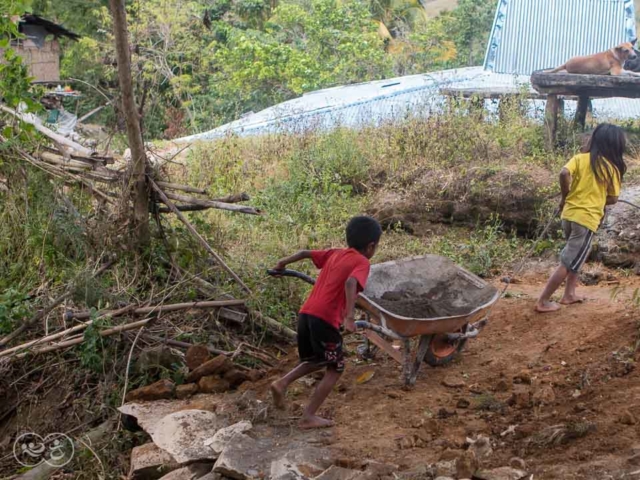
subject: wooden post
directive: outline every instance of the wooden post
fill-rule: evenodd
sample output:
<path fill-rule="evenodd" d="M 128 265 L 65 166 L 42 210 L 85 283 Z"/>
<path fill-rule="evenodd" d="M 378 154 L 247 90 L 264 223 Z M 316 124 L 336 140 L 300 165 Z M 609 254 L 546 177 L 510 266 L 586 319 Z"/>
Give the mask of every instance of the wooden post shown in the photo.
<path fill-rule="evenodd" d="M 555 149 L 557 138 L 558 116 L 560 102 L 557 95 L 549 95 L 547 99 L 545 113 L 545 124 L 546 144 L 548 149 L 551 150 Z"/>
<path fill-rule="evenodd" d="M 578 103 L 574 121 L 577 126 L 584 130 L 586 122 L 586 118 L 590 100 L 588 96 L 579 96 Z"/>
<path fill-rule="evenodd" d="M 148 245 L 150 239 L 149 230 L 149 194 L 146 181 L 146 156 L 140 122 L 140 116 L 135 101 L 131 69 L 131 64 L 125 4 L 125 0 L 109 0 L 110 7 L 113 20 L 113 29 L 115 38 L 119 80 L 122 98 L 122 106 L 126 121 L 128 142 L 131 152 L 131 162 L 129 183 L 134 200 L 132 218 L 132 231 L 134 242 L 141 251 Z"/>

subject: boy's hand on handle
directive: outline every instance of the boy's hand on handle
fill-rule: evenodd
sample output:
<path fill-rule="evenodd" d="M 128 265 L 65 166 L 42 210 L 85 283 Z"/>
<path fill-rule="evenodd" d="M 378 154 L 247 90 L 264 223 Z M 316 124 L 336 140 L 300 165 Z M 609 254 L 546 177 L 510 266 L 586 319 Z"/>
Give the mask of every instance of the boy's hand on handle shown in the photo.
<path fill-rule="evenodd" d="M 347 332 L 352 333 L 356 331 L 357 329 L 355 322 L 355 318 L 352 316 L 347 316 L 344 321 L 344 327 Z"/>

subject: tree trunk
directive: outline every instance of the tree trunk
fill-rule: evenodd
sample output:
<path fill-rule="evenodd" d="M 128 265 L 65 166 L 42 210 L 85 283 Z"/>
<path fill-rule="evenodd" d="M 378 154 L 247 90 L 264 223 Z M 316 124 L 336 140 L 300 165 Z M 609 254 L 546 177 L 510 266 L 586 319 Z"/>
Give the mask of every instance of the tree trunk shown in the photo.
<path fill-rule="evenodd" d="M 125 0 L 109 0 L 110 7 L 113 18 L 113 27 L 115 39 L 119 79 L 122 101 L 122 108 L 126 120 L 127 134 L 131 155 L 131 160 L 129 185 L 134 202 L 132 216 L 132 239 L 141 251 L 149 244 L 149 194 L 146 179 L 146 157 L 140 123 L 140 115 L 135 101 L 131 70 L 131 65 L 125 5 Z"/>

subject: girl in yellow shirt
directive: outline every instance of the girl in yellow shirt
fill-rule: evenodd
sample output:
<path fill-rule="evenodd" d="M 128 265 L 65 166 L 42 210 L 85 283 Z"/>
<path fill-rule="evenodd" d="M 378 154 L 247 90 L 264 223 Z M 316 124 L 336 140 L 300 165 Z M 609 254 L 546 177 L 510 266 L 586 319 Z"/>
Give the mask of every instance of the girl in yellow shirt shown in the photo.
<path fill-rule="evenodd" d="M 589 255 L 593 238 L 603 219 L 605 206 L 615 204 L 618 199 L 621 183 L 626 171 L 626 165 L 623 158 L 626 147 L 626 135 L 620 127 L 609 124 L 601 124 L 594 130 L 586 147 L 585 152 L 574 157 L 567 163 L 560 173 L 562 225 L 567 243 L 560 256 L 561 264 L 551 276 L 535 307 L 536 311 L 543 313 L 556 311 L 561 308 L 558 303 L 551 301 L 551 296 L 566 279 L 565 293 L 559 303 L 565 305 L 578 303 L 585 300 L 575 295 L 579 272 Z"/>

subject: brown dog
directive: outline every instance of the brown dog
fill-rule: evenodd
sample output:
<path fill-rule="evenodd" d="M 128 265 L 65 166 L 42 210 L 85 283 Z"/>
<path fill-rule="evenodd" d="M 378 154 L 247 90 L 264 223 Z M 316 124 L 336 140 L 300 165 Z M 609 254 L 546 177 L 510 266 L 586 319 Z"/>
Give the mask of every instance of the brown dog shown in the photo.
<path fill-rule="evenodd" d="M 607 51 L 591 55 L 574 57 L 561 66 L 547 72 L 550 73 L 557 73 L 565 71 L 571 74 L 614 75 L 640 75 L 634 72 L 628 71 L 624 69 L 624 65 L 627 60 L 638 58 L 633 47 L 637 41 L 637 38 L 629 42 L 623 43 Z"/>

